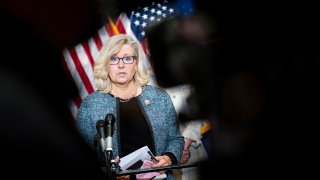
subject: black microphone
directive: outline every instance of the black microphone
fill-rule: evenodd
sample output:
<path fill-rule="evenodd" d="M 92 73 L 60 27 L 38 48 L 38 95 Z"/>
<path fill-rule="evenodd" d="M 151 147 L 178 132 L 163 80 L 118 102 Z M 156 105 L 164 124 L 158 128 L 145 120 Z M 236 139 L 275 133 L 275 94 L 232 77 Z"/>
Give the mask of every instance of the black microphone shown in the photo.
<path fill-rule="evenodd" d="M 106 136 L 105 135 L 105 121 L 103 120 L 98 120 L 96 123 L 96 128 L 100 138 L 100 142 L 102 151 L 106 150 L 105 143 Z"/>
<path fill-rule="evenodd" d="M 114 129 L 115 117 L 113 114 L 109 113 L 108 113 L 105 118 L 105 123 L 107 130 L 107 138 L 106 136 L 107 145 L 106 150 L 111 150 L 112 152 L 112 138 Z"/>

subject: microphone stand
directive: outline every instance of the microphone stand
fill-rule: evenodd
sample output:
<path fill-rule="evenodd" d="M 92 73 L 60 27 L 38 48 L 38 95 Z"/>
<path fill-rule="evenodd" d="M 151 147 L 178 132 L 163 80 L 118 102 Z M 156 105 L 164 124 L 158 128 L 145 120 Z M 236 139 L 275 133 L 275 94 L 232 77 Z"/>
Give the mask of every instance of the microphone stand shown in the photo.
<path fill-rule="evenodd" d="M 105 150 L 104 153 L 106 161 L 107 175 L 108 179 L 113 180 L 117 179 L 116 178 L 116 174 L 119 169 L 118 165 L 115 162 L 113 158 L 113 154 L 112 149 L 107 149 L 109 150 Z"/>

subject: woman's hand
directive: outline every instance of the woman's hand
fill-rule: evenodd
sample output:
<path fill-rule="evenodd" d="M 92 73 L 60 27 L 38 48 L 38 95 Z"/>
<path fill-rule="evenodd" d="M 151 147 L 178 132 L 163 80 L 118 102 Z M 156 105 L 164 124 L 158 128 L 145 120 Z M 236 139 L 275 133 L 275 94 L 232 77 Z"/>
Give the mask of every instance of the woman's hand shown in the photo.
<path fill-rule="evenodd" d="M 185 164 L 183 163 L 187 163 L 190 157 L 190 151 L 189 149 L 192 143 L 192 140 L 188 139 L 189 138 L 184 138 L 184 147 L 181 158 L 180 163 Z"/>
<path fill-rule="evenodd" d="M 117 157 L 114 159 L 116 164 L 119 165 L 120 160 L 119 156 L 115 156 Z"/>
<path fill-rule="evenodd" d="M 130 180 L 130 176 L 128 175 L 124 176 L 117 176 L 116 179 L 119 180 Z"/>
<path fill-rule="evenodd" d="M 130 180 L 130 176 L 128 175 L 124 176 L 117 176 L 116 179 L 119 180 Z M 118 155 L 115 159 L 114 159 L 116 164 L 119 165 L 120 159 Z"/>
<path fill-rule="evenodd" d="M 168 166 L 172 164 L 172 162 L 170 158 L 168 157 L 170 156 L 164 155 L 162 156 L 158 156 L 154 157 L 156 158 L 158 162 L 151 167 L 157 167 Z M 161 174 L 165 173 L 165 171 L 159 171 L 160 175 Z"/>
<path fill-rule="evenodd" d="M 182 153 L 182 154 L 181 158 L 180 163 L 185 164 L 183 163 L 187 163 L 190 157 L 190 153 L 189 149 L 184 149 Z"/>

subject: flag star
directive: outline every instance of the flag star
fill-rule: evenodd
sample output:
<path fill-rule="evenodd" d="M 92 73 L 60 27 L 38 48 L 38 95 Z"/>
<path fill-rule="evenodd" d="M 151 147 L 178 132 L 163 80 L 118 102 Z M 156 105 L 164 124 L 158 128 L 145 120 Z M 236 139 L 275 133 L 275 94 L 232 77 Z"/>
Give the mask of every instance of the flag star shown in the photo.
<path fill-rule="evenodd" d="M 148 7 L 144 7 L 143 9 L 144 11 L 148 11 L 150 9 Z"/>
<path fill-rule="evenodd" d="M 167 6 L 162 6 L 162 10 L 164 11 L 167 10 Z"/>
<path fill-rule="evenodd" d="M 155 9 L 153 8 L 149 11 L 153 14 L 155 13 Z"/>
<path fill-rule="evenodd" d="M 133 23 L 137 26 L 141 25 L 139 24 L 141 23 L 137 20 Z"/>
<path fill-rule="evenodd" d="M 159 3 L 156 5 L 159 7 L 161 7 L 161 4 Z"/>
<path fill-rule="evenodd" d="M 162 15 L 165 19 L 166 15 L 166 14 L 162 14 Z"/>
<path fill-rule="evenodd" d="M 158 22 L 162 20 L 159 18 L 158 17 L 156 21 L 158 21 Z"/>
<path fill-rule="evenodd" d="M 144 22 L 140 25 L 144 28 L 145 28 L 147 24 L 148 23 Z"/>
<path fill-rule="evenodd" d="M 174 11 L 174 9 L 170 8 L 169 11 L 171 13 L 175 12 Z"/>
<path fill-rule="evenodd" d="M 163 14 L 162 13 L 159 9 L 156 13 L 159 15 Z"/>
<path fill-rule="evenodd" d="M 148 15 L 146 14 L 145 14 L 141 17 L 145 20 L 148 19 Z"/>
<path fill-rule="evenodd" d="M 141 33 L 142 36 L 145 36 L 145 32 L 143 30 Z"/>
<path fill-rule="evenodd" d="M 141 16 L 139 12 L 138 11 L 135 15 L 137 18 Z"/>
<path fill-rule="evenodd" d="M 149 21 L 154 21 L 155 19 L 154 15 L 153 17 L 152 15 L 149 19 L 151 20 Z"/>

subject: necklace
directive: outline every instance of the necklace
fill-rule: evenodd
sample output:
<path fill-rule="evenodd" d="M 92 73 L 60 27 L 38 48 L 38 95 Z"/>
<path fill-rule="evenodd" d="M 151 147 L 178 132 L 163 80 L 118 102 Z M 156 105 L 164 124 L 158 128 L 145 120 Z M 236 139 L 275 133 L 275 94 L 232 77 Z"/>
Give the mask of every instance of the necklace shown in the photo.
<path fill-rule="evenodd" d="M 124 99 L 121 98 L 114 95 L 115 97 L 119 99 L 120 102 L 126 102 L 130 101 L 134 96 L 135 98 L 135 96 L 137 92 L 138 86 L 137 86 L 134 91 L 131 97 Z"/>

